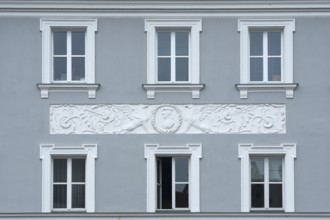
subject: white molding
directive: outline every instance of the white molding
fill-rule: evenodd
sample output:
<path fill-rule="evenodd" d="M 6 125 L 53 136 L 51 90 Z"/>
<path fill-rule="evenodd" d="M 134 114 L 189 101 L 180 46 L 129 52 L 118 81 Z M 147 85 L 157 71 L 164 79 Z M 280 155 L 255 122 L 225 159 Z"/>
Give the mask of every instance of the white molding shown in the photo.
<path fill-rule="evenodd" d="M 142 85 L 145 90 L 147 90 L 147 98 L 150 99 L 154 99 L 156 91 L 159 92 L 191 92 L 192 94 L 192 98 L 195 99 L 199 99 L 200 97 L 200 90 L 204 88 L 206 86 L 203 84 L 144 84 Z"/>
<path fill-rule="evenodd" d="M 297 88 L 299 84 L 295 83 L 290 83 L 292 84 L 284 83 L 278 83 L 276 84 L 236 84 L 236 86 L 240 91 L 240 98 L 243 99 L 247 99 L 248 97 L 248 92 L 285 92 L 286 98 L 290 99 L 293 98 L 293 90 Z"/>
<path fill-rule="evenodd" d="M 48 98 L 49 96 L 49 92 L 86 92 L 86 90 L 88 94 L 88 98 L 92 99 L 96 98 L 96 91 L 100 86 L 100 84 L 80 84 L 76 83 L 66 84 L 54 84 L 48 83 L 50 84 L 44 84 L 38 83 L 37 86 L 40 89 L 41 93 L 41 98 Z"/>
<path fill-rule="evenodd" d="M 86 212 L 95 212 L 95 160 L 97 157 L 97 144 L 84 144 L 81 146 L 56 146 L 53 144 L 40 144 L 40 158 L 42 161 L 42 212 L 47 213 L 52 211 L 52 197 L 51 193 L 52 181 L 52 176 L 51 178 L 52 170 L 51 162 L 53 156 L 58 156 L 58 155 L 70 157 L 76 155 L 82 156 L 86 156 L 86 192 L 85 196 L 86 206 Z"/>
<path fill-rule="evenodd" d="M 248 92 L 275 91 L 282 91 L 286 92 L 287 98 L 293 98 L 293 88 L 289 86 L 285 86 L 285 84 L 293 84 L 293 33 L 295 30 L 295 19 L 238 19 L 238 30 L 240 33 L 240 84 L 250 84 L 254 86 L 248 87 L 239 86 L 241 98 L 247 98 Z M 249 29 L 252 28 L 275 28 L 273 27 L 283 29 L 283 53 L 282 51 L 283 72 L 282 81 L 278 83 L 267 82 L 267 83 L 262 82 L 258 84 L 267 84 L 267 86 L 257 86 L 255 82 L 250 82 L 249 79 L 250 75 L 249 54 Z"/>
<path fill-rule="evenodd" d="M 177 83 L 173 83 L 173 88 L 168 84 L 164 85 L 161 90 L 160 87 L 155 87 L 143 86 L 147 91 L 147 98 L 155 98 L 155 92 L 171 91 L 169 90 L 177 91 L 179 87 L 174 85 L 177 84 L 181 85 L 180 91 L 192 91 L 192 98 L 199 98 L 199 90 L 195 87 L 188 87 L 188 85 L 200 83 L 200 33 L 202 30 L 202 19 L 145 19 L 145 32 L 147 32 L 147 84 L 154 84 L 160 85 L 156 78 L 157 71 L 156 52 L 157 42 L 156 44 L 157 33 L 156 28 L 190 28 L 190 50 L 189 73 L 189 83 L 186 83 L 187 87 L 183 88 L 183 84 Z"/>
<path fill-rule="evenodd" d="M 189 202 L 190 212 L 200 212 L 200 160 L 202 157 L 202 144 L 188 144 L 184 146 L 162 146 L 158 144 L 145 144 L 144 151 L 144 156 L 147 161 L 147 212 L 155 212 L 157 204 L 156 173 L 156 156 L 174 156 L 183 155 L 190 156 L 190 175 Z"/>
<path fill-rule="evenodd" d="M 49 122 L 51 134 L 233 134 L 281 134 L 286 133 L 286 112 L 285 105 L 281 104 L 214 104 L 194 105 L 190 104 L 182 105 L 165 104 L 153 105 L 138 104 L 134 105 L 124 104 L 118 105 L 112 104 L 84 105 L 64 104 L 62 105 L 50 105 L 50 115 Z"/>
<path fill-rule="evenodd" d="M 88 86 L 90 84 L 95 84 L 95 33 L 97 30 L 97 19 L 54 19 L 40 19 L 40 30 L 42 33 L 42 83 L 38 86 L 41 90 L 41 98 L 48 98 L 48 92 L 53 91 L 59 92 L 60 91 L 66 92 L 65 91 L 74 89 L 79 92 L 83 91 L 87 91 L 90 98 L 95 98 L 96 89 L 92 85 Z M 62 84 L 55 85 L 52 79 L 52 58 L 51 60 L 52 52 L 51 50 L 52 46 L 52 28 L 65 27 L 70 28 L 81 27 L 86 28 L 85 51 L 85 80 L 84 82 L 87 86 L 81 90 L 82 86 L 81 82 L 69 82 L 65 84 L 69 85 L 66 87 Z M 45 86 L 49 84 L 54 84 L 53 86 Z M 79 84 L 80 86 L 80 90 L 77 88 Z"/>
<path fill-rule="evenodd" d="M 250 203 L 251 199 L 250 186 L 250 155 L 261 155 L 265 156 L 274 155 L 280 155 L 284 156 L 284 164 L 285 162 L 284 171 L 284 188 L 283 207 L 285 212 L 294 212 L 295 208 L 294 191 L 294 160 L 296 157 L 296 143 L 287 143 L 276 146 L 269 146 L 265 145 L 261 146 L 256 146 L 253 144 L 246 143 L 248 144 L 239 144 L 238 149 L 238 156 L 241 160 L 241 212 L 250 212 Z"/>

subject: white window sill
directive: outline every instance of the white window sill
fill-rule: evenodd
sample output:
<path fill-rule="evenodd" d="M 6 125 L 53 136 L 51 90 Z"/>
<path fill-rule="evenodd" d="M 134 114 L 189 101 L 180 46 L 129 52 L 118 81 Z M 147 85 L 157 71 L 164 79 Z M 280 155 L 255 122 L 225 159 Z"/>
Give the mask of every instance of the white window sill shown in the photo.
<path fill-rule="evenodd" d="M 49 96 L 49 92 L 87 92 L 88 94 L 88 98 L 92 99 L 95 98 L 96 98 L 96 91 L 100 86 L 100 84 L 89 84 L 73 83 L 69 84 L 59 83 L 48 84 L 42 83 L 38 83 L 37 86 L 40 89 L 41 93 L 41 98 L 48 98 Z"/>
<path fill-rule="evenodd" d="M 158 92 L 191 92 L 192 94 L 192 98 L 195 99 L 199 99 L 200 97 L 200 90 L 204 88 L 205 86 L 205 84 L 142 84 L 142 86 L 147 92 L 147 98 L 150 99 L 154 99 L 155 97 L 155 93 Z"/>
<path fill-rule="evenodd" d="M 240 98 L 243 99 L 247 99 L 248 97 L 248 93 L 251 92 L 285 92 L 286 94 L 286 98 L 290 99 L 293 98 L 293 90 L 298 87 L 299 84 L 297 83 L 277 83 L 259 84 L 255 84 L 249 83 L 251 84 L 235 84 L 235 85 L 240 91 Z"/>

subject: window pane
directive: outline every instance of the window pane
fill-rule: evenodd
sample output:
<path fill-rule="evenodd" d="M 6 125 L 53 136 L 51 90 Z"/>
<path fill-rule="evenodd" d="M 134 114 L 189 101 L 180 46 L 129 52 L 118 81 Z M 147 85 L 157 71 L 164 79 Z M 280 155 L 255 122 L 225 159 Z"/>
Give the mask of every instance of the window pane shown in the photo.
<path fill-rule="evenodd" d="M 269 206 L 272 208 L 281 208 L 282 206 L 282 184 L 270 184 L 269 187 Z"/>
<path fill-rule="evenodd" d="M 54 55 L 66 55 L 67 53 L 67 32 L 63 31 L 54 31 L 53 34 L 53 42 L 54 52 L 53 50 Z"/>
<path fill-rule="evenodd" d="M 85 208 L 85 185 L 74 185 L 76 184 L 72 185 L 72 208 Z"/>
<path fill-rule="evenodd" d="M 54 159 L 53 162 L 54 169 L 53 174 L 53 182 L 55 183 L 62 182 L 66 182 L 67 180 L 67 159 Z"/>
<path fill-rule="evenodd" d="M 85 159 L 72 159 L 72 181 L 75 182 L 85 182 Z"/>
<path fill-rule="evenodd" d="M 176 81 L 189 81 L 189 59 L 187 58 L 176 58 Z"/>
<path fill-rule="evenodd" d="M 188 168 L 189 158 L 187 157 L 177 157 L 179 158 L 175 158 L 175 181 L 178 182 L 187 182 L 189 181 L 188 172 Z"/>
<path fill-rule="evenodd" d="M 65 208 L 67 207 L 67 203 L 66 199 L 67 195 L 67 186 L 65 185 L 54 185 L 53 188 L 53 207 L 56 208 Z"/>
<path fill-rule="evenodd" d="M 281 55 L 281 32 L 268 32 L 268 55 Z"/>
<path fill-rule="evenodd" d="M 262 58 L 251 58 L 250 61 L 250 81 L 263 81 L 263 62 Z"/>
<path fill-rule="evenodd" d="M 264 206 L 264 185 L 262 184 L 252 184 L 251 187 L 251 207 L 254 208 L 263 208 Z"/>
<path fill-rule="evenodd" d="M 281 182 L 282 180 L 282 158 L 269 158 L 269 181 L 272 182 Z"/>
<path fill-rule="evenodd" d="M 176 204 L 176 208 L 188 208 L 189 206 L 189 188 L 188 184 L 176 184 L 175 194 L 176 196 L 175 200 Z"/>
<path fill-rule="evenodd" d="M 83 57 L 73 57 L 72 60 L 72 80 L 75 81 L 84 81 L 85 79 L 85 58 Z"/>
<path fill-rule="evenodd" d="M 55 81 L 60 81 L 67 80 L 67 62 L 66 57 L 54 57 L 54 61 L 53 65 L 54 65 L 53 69 L 54 73 L 54 77 L 53 75 Z"/>
<path fill-rule="evenodd" d="M 263 32 L 250 32 L 250 55 L 253 56 L 260 55 L 258 56 L 263 55 Z"/>
<path fill-rule="evenodd" d="M 171 63 L 170 58 L 158 58 L 158 81 L 171 81 Z"/>
<path fill-rule="evenodd" d="M 170 56 L 171 52 L 171 32 L 158 32 L 158 56 Z"/>
<path fill-rule="evenodd" d="M 264 159 L 262 158 L 251 158 L 251 182 L 263 182 L 264 180 Z"/>
<path fill-rule="evenodd" d="M 181 56 L 188 56 L 189 52 L 189 32 L 176 32 L 175 37 L 176 35 L 176 42 L 175 40 L 176 48 L 176 55 Z"/>
<path fill-rule="evenodd" d="M 85 53 L 85 32 L 72 32 L 72 54 L 75 55 L 84 55 Z"/>
<path fill-rule="evenodd" d="M 271 81 L 281 81 L 281 58 L 268 58 L 268 80 Z"/>

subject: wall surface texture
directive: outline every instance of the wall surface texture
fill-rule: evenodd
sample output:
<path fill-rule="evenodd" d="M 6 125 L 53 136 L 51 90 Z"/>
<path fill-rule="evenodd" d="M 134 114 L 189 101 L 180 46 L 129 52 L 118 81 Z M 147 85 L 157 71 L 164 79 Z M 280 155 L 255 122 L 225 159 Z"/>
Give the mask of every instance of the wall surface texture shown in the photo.
<path fill-rule="evenodd" d="M 200 35 L 200 61 L 201 83 L 206 84 L 198 99 L 191 99 L 191 93 L 157 93 L 155 99 L 147 99 L 146 92 L 141 85 L 147 82 L 147 36 L 144 30 L 144 20 L 148 17 L 135 16 L 92 17 L 98 19 L 98 30 L 96 34 L 96 83 L 102 84 L 94 99 L 88 99 L 86 93 L 50 93 L 49 99 L 40 99 L 40 91 L 36 85 L 41 82 L 41 45 L 40 19 L 46 16 L 0 16 L 0 116 L 0 213 L 8 213 L 41 212 L 41 175 L 40 144 L 54 144 L 58 146 L 80 146 L 84 144 L 98 144 L 98 157 L 96 161 L 96 182 L 95 206 L 96 212 L 146 212 L 146 183 L 147 179 L 146 162 L 144 158 L 144 144 L 156 144 L 170 146 L 180 146 L 195 143 L 202 144 L 203 149 L 200 164 L 200 212 L 241 212 L 241 162 L 238 156 L 238 145 L 242 143 L 250 143 L 261 146 L 277 146 L 283 143 L 297 143 L 297 157 L 295 161 L 295 212 L 330 212 L 330 174 L 326 169 L 330 166 L 329 129 L 330 119 L 329 115 L 330 109 L 329 95 L 330 91 L 330 65 L 329 16 L 311 17 L 282 15 L 283 18 L 295 18 L 296 29 L 294 33 L 294 82 L 300 85 L 295 91 L 293 99 L 287 99 L 284 93 L 250 93 L 248 99 L 240 99 L 240 95 L 235 86 L 240 80 L 240 34 L 237 30 L 238 19 L 245 15 L 227 16 L 207 16 L 191 15 L 202 20 L 202 31 Z M 281 106 L 284 110 L 284 126 L 277 132 L 191 132 L 178 134 L 174 132 L 157 132 L 153 126 L 151 132 L 145 129 L 140 132 L 96 132 L 92 134 L 58 132 L 54 130 L 51 112 L 55 106 L 130 105 L 159 106 L 163 105 L 176 106 L 184 105 L 191 106 L 218 105 L 216 106 L 232 105 L 239 106 L 255 106 L 266 105 Z"/>

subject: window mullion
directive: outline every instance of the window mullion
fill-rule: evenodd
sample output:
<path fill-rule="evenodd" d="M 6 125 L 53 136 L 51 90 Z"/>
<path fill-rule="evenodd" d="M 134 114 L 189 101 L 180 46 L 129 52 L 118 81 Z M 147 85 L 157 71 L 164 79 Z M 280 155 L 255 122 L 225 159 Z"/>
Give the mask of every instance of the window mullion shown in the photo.
<path fill-rule="evenodd" d="M 70 209 L 72 208 L 72 159 L 70 158 L 68 159 L 67 172 L 67 208 Z"/>
<path fill-rule="evenodd" d="M 265 205 L 264 203 L 266 209 L 270 208 L 269 207 L 269 158 L 265 158 L 264 161 L 265 166 L 264 167 L 264 201 Z"/>
<path fill-rule="evenodd" d="M 67 81 L 71 82 L 72 80 L 72 32 L 70 31 L 68 31 L 67 36 Z"/>
<path fill-rule="evenodd" d="M 176 62 L 175 55 L 176 51 L 175 50 L 176 47 L 175 42 L 176 44 L 175 39 L 175 32 L 173 32 L 175 31 L 171 32 L 171 81 L 172 83 L 176 81 Z"/>
<path fill-rule="evenodd" d="M 263 82 L 268 82 L 268 34 L 267 32 L 263 32 Z"/>

